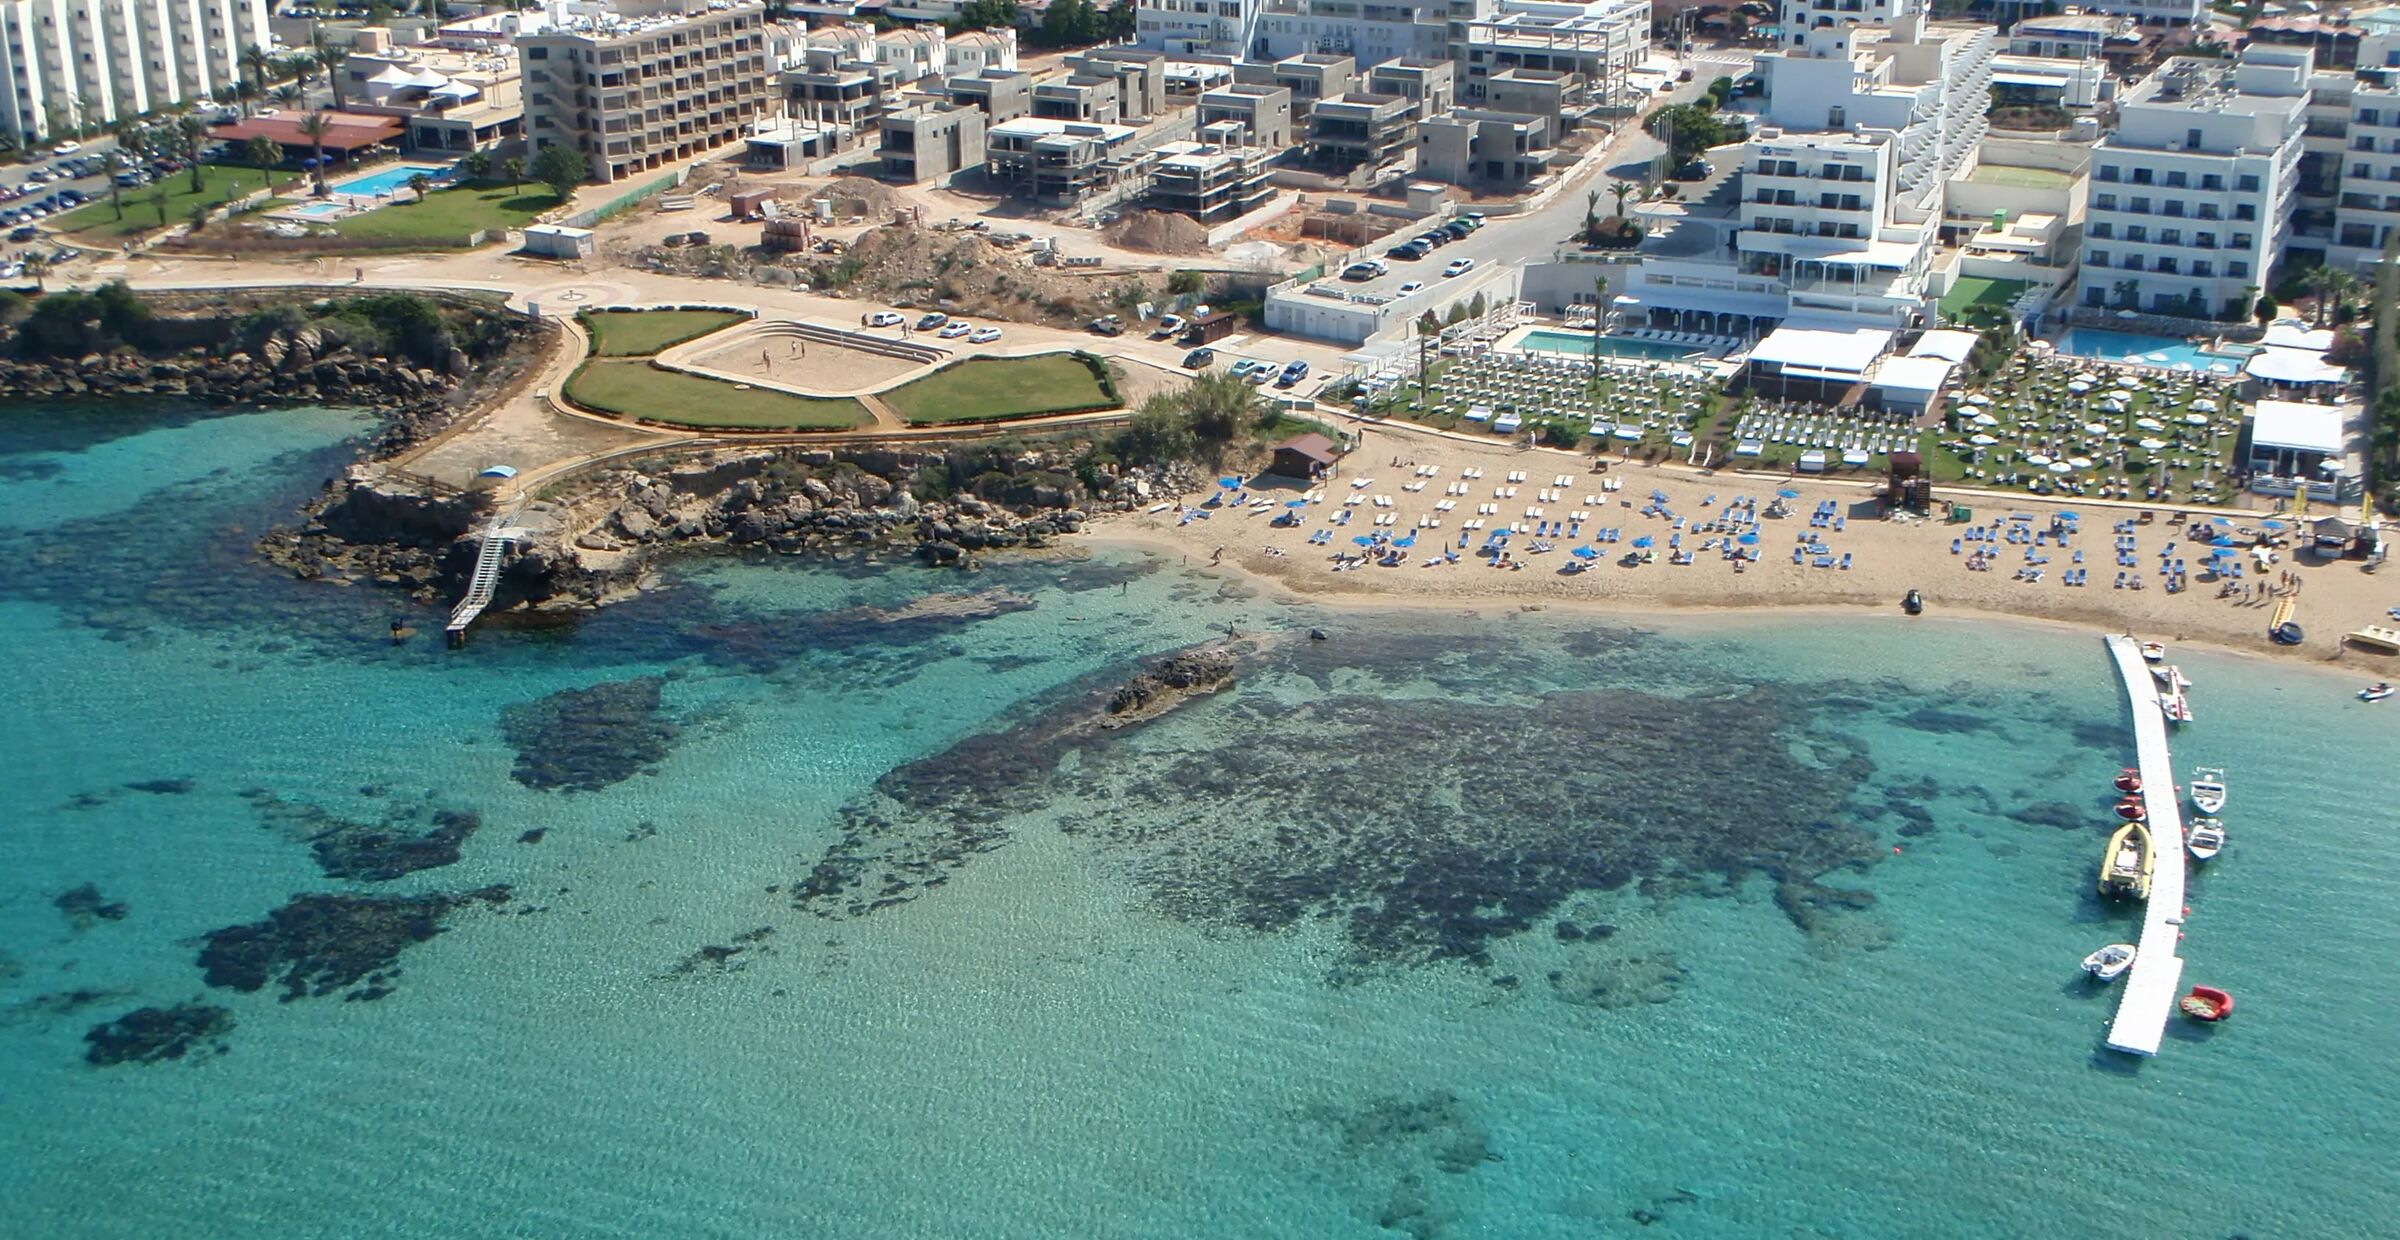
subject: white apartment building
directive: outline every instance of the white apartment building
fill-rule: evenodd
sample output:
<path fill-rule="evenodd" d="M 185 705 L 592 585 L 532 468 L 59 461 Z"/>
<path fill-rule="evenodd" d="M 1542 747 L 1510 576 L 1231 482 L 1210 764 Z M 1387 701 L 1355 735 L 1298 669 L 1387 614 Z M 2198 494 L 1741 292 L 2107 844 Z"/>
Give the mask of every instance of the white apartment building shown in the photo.
<path fill-rule="evenodd" d="M 2348 85 L 2343 128 L 2337 140 L 2338 150 L 2322 156 L 2335 167 L 2333 217 L 2325 254 L 2328 262 L 2365 275 L 2380 261 L 2383 247 L 2400 218 L 2400 37 L 2376 33 L 2361 40 L 2355 80 Z"/>
<path fill-rule="evenodd" d="M 241 54 L 253 46 L 273 46 L 265 0 L 0 0 L 0 127 L 30 143 L 103 126 L 195 99 L 220 97 L 241 74 Z"/>
<path fill-rule="evenodd" d="M 2309 49 L 2253 46 L 2238 61 L 2176 57 L 2122 98 L 2119 125 L 2093 153 L 2077 306 L 2086 309 L 2125 309 L 2195 318 L 2244 316 L 2284 254 L 2297 187 L 2313 54 Z"/>
<path fill-rule="evenodd" d="M 2087 12 L 2113 16 L 2129 17 L 2144 25 L 2192 26 L 2201 23 L 2207 14 L 2204 0 L 2098 0 L 2083 6 Z"/>
<path fill-rule="evenodd" d="M 1947 183 L 1973 169 L 1984 133 L 1997 32 L 1985 25 L 1928 24 L 1912 0 L 1856 0 L 1877 8 L 1883 27 L 1835 24 L 1825 0 L 1793 0 L 1785 15 L 1794 32 L 1778 51 L 1759 57 L 1772 93 L 1761 123 L 1739 156 L 1738 208 L 1725 212 L 1700 204 L 1653 217 L 1661 232 L 1643 247 L 1642 262 L 1616 306 L 1661 326 L 1739 336 L 1756 334 L 1788 319 L 1817 326 L 1895 329 L 1926 321 L 1932 316 L 1928 283 L 1940 238 Z"/>
<path fill-rule="evenodd" d="M 739 141 L 750 123 L 765 114 L 767 99 L 767 39 L 762 5 L 754 0 L 622 0 L 611 7 L 558 5 L 547 28 L 519 39 L 526 103 L 527 134 L 533 150 L 560 144 L 586 154 L 594 181 L 612 182 Z"/>
<path fill-rule="evenodd" d="M 1143 48 L 1174 54 L 1208 53 L 1268 62 L 1310 54 L 1350 56 L 1361 70 L 1400 59 L 1449 60 L 1459 65 L 1458 96 L 1462 102 L 1481 102 L 1484 79 L 1508 68 L 1580 73 L 1600 99 L 1624 85 L 1626 70 L 1648 58 L 1651 0 L 1137 0 L 1136 41 Z"/>
<path fill-rule="evenodd" d="M 1138 47 L 1175 54 L 1196 53 L 1240 57 L 1250 53 L 1264 0 L 1137 0 L 1135 37 Z"/>

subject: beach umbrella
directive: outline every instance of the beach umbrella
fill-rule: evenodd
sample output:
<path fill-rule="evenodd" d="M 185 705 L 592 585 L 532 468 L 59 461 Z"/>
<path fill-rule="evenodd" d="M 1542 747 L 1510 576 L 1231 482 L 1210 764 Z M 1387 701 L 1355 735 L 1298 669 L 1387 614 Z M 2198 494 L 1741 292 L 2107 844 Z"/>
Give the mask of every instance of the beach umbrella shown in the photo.
<path fill-rule="evenodd" d="M 2055 515 L 2061 520 L 2068 521 L 2079 521 L 2080 517 L 2078 513 L 2071 511 L 2062 510 Z"/>
<path fill-rule="evenodd" d="M 2133 397 L 2133 392 L 2120 388 L 2106 394 L 2108 399 L 2120 401 L 2130 401 Z"/>
<path fill-rule="evenodd" d="M 1353 536 L 1352 542 L 1356 545 L 1362 547 L 1370 547 L 1374 545 L 1376 541 L 1373 537 L 1365 535 Z"/>
<path fill-rule="evenodd" d="M 2068 389 L 2072 394 L 2081 395 L 2091 392 L 2093 384 L 2080 379 L 2068 383 Z"/>
<path fill-rule="evenodd" d="M 1229 490 L 1239 489 L 1243 481 L 1237 477 L 1228 476 L 1219 478 L 1217 485 L 1221 488 Z"/>
<path fill-rule="evenodd" d="M 1413 532 L 1408 535 L 1393 541 L 1392 546 L 1400 548 L 1413 548 L 1418 540 Z"/>
<path fill-rule="evenodd" d="M 1987 447 L 1999 443 L 1998 439 L 1988 434 L 1978 433 L 1970 438 L 1969 442 L 1978 447 Z"/>
<path fill-rule="evenodd" d="M 2068 464 L 2074 469 L 2087 469 L 2092 467 L 2094 463 L 2091 458 L 2080 456 L 2069 458 Z"/>
<path fill-rule="evenodd" d="M 2234 539 L 2228 536 L 2220 535 L 2211 540 L 2210 545 L 2214 547 L 2233 547 L 2238 545 Z"/>
<path fill-rule="evenodd" d="M 1288 509 L 1297 509 L 1307 507 L 1308 501 L 1304 499 L 1293 499 L 1286 502 L 1284 506 Z"/>
<path fill-rule="evenodd" d="M 1576 559 L 1589 560 L 1598 558 L 1600 553 L 1592 547 L 1586 545 L 1574 548 L 1571 553 Z"/>
<path fill-rule="evenodd" d="M 2287 523 L 2271 519 L 2260 522 L 2262 528 L 2275 531 L 2280 531 L 2288 528 Z"/>
<path fill-rule="evenodd" d="M 2215 412 L 2218 408 L 2217 402 L 2212 399 L 2203 398 L 2192 402 L 2191 407 L 2195 410 L 2203 412 Z"/>
<path fill-rule="evenodd" d="M 2199 413 L 2191 413 L 2184 416 L 2182 420 L 2185 424 L 2193 426 L 2203 426 L 2208 424 L 2209 420 L 2205 414 Z"/>
<path fill-rule="evenodd" d="M 1636 538 L 1632 545 L 1637 548 L 1647 548 L 1653 546 L 1655 541 L 1652 536 L 1645 535 Z"/>
<path fill-rule="evenodd" d="M 1800 498 L 1801 494 L 1799 491 L 1789 488 L 1778 490 L 1777 494 L 1780 498 L 1789 499 L 1795 499 Z"/>
<path fill-rule="evenodd" d="M 1973 424 L 1980 427 L 1994 427 L 2000 424 L 1998 419 L 1989 414 L 1979 413 L 1972 420 Z"/>
<path fill-rule="evenodd" d="M 2055 474 L 2065 474 L 2073 471 L 2074 466 L 2065 461 L 2052 461 L 2047 467 L 2049 471 Z"/>
<path fill-rule="evenodd" d="M 1745 546 L 1756 545 L 1760 540 L 1760 536 L 1754 532 L 1745 532 L 1737 537 L 1737 542 Z"/>
<path fill-rule="evenodd" d="M 2164 429 L 2164 423 L 2153 417 L 2144 417 L 2136 420 L 2135 426 L 2140 429 L 2152 431 L 2160 431 Z"/>
<path fill-rule="evenodd" d="M 1963 403 L 1973 406 L 1984 406 L 1991 403 L 1990 398 L 1982 393 L 1974 393 L 1965 397 Z"/>
<path fill-rule="evenodd" d="M 2105 433 L 2110 429 L 2105 423 L 2095 421 L 2084 424 L 2083 428 L 2086 433 L 2098 435 Z"/>
<path fill-rule="evenodd" d="M 2138 446 L 2149 451 L 2157 451 L 2167 446 L 2165 441 L 2153 437 L 2139 440 Z"/>
<path fill-rule="evenodd" d="M 2219 525 L 2230 526 L 2234 523 L 2229 518 L 2222 516 L 2213 516 L 2208 519 L 2210 523 Z"/>
<path fill-rule="evenodd" d="M 2053 458 L 2045 454 L 2035 453 L 2025 457 L 2026 462 L 2039 468 L 2048 466 L 2053 463 Z"/>

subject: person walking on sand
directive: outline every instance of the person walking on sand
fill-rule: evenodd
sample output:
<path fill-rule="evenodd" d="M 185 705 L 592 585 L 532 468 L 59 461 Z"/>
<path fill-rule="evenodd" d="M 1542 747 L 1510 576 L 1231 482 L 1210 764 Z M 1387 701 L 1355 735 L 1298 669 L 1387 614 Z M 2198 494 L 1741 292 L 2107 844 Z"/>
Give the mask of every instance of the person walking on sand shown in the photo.
<path fill-rule="evenodd" d="M 1223 553 L 1225 549 L 1223 545 L 1219 545 L 1214 551 L 1211 562 L 1212 566 L 1220 563 Z"/>

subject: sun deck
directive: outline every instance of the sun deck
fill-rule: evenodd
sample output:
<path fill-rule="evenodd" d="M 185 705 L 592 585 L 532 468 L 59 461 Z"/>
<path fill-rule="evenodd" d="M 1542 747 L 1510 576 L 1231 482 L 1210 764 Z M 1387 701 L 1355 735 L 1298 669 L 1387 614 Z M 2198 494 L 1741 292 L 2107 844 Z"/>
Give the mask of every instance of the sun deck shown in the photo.
<path fill-rule="evenodd" d="M 2134 638 L 2113 635 L 2105 639 L 2130 699 L 2148 828 L 2154 844 L 2155 867 L 2135 964 L 2124 980 L 2120 1004 L 2105 1043 L 2111 1049 L 2149 1057 L 2159 1051 L 2168 1015 L 2176 1008 L 2184 962 L 2177 954 L 2185 904 L 2185 857 L 2179 789 L 2172 770 L 2165 718 L 2150 671 Z"/>

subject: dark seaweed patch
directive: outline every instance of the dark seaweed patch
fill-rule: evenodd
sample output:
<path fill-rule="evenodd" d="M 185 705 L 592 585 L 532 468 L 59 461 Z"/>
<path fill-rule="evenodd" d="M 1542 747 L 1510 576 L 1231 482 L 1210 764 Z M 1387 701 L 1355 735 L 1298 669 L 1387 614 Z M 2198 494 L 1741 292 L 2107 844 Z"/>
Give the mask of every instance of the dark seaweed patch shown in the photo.
<path fill-rule="evenodd" d="M 652 768 L 672 751 L 681 729 L 662 712 L 663 677 L 652 676 L 557 692 L 533 701 L 509 706 L 502 711 L 502 734 L 518 755 L 512 775 L 521 784 L 534 789 L 588 791 L 603 789 Z"/>
<path fill-rule="evenodd" d="M 134 791 L 159 795 L 173 795 L 189 793 L 197 787 L 196 781 L 189 778 L 161 778 L 127 783 L 124 787 Z"/>
<path fill-rule="evenodd" d="M 1921 706 L 1901 714 L 1897 721 L 1915 730 L 1943 734 L 1965 734 L 1994 730 L 1995 724 L 1991 719 L 1982 715 L 1930 706 Z"/>
<path fill-rule="evenodd" d="M 242 793 L 265 824 L 309 845 L 322 871 L 329 877 L 384 882 L 410 873 L 455 863 L 460 857 L 462 844 L 480 828 L 481 816 L 471 811 L 440 807 L 427 801 L 396 805 L 377 822 L 348 820 L 314 804 L 283 799 L 255 787 Z M 382 791 L 361 789 L 373 796 Z"/>
<path fill-rule="evenodd" d="M 124 919 L 129 913 L 129 907 L 121 902 L 107 900 L 93 883 L 88 882 L 55 896 L 53 904 L 77 931 L 87 930 L 101 921 L 116 921 Z"/>
<path fill-rule="evenodd" d="M 2044 801 L 2024 805 L 2009 812 L 2008 817 L 2022 823 L 2068 830 L 2081 829 L 2097 819 L 2091 812 L 2073 805 L 2054 801 Z"/>
<path fill-rule="evenodd" d="M 321 997 L 364 982 L 372 982 L 350 996 L 372 998 L 388 992 L 388 980 L 397 974 L 397 958 L 406 948 L 441 933 L 451 912 L 472 902 L 500 905 L 511 897 L 507 886 L 494 886 L 464 893 L 403 896 L 312 894 L 298 896 L 262 921 L 208 932 L 198 958 L 208 985 L 250 993 L 278 980 L 284 988 L 283 1001 L 309 996 Z"/>
<path fill-rule="evenodd" d="M 219 1040 L 235 1026 L 230 1010 L 222 1007 L 188 1002 L 168 1008 L 143 1007 L 91 1028 L 86 1034 L 86 1061 L 97 1067 L 131 1063 L 149 1064 L 182 1058 L 209 1043 L 218 1054 L 227 1049 Z"/>

